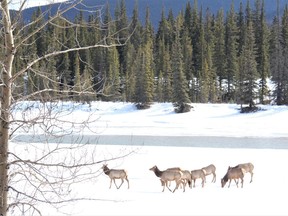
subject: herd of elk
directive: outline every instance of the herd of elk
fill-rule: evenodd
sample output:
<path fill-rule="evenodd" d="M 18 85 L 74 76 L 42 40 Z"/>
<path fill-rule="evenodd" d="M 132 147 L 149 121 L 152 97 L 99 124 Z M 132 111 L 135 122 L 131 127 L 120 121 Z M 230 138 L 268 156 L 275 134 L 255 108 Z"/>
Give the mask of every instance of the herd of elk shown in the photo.
<path fill-rule="evenodd" d="M 192 170 L 193 171 L 184 170 L 178 167 L 168 168 L 161 171 L 156 165 L 149 169 L 149 170 L 154 172 L 156 176 L 160 179 L 161 185 L 163 187 L 162 192 L 164 192 L 166 186 L 173 194 L 181 185 L 183 188 L 183 192 L 185 192 L 185 188 L 188 182 L 189 187 L 192 188 L 192 182 L 194 182 L 194 188 L 196 179 L 200 179 L 202 180 L 201 184 L 203 188 L 206 181 L 206 176 L 213 175 L 212 183 L 216 183 L 216 167 L 212 164 L 207 166 L 200 169 Z M 222 189 L 229 180 L 228 188 L 229 188 L 232 180 L 234 180 L 238 188 L 239 178 L 241 181 L 241 186 L 243 189 L 244 175 L 249 172 L 251 177 L 250 182 L 251 183 L 253 179 L 253 175 L 254 165 L 251 163 L 243 163 L 233 167 L 229 166 L 225 175 L 221 180 Z M 109 169 L 106 163 L 102 167 L 104 173 L 109 176 L 110 180 L 110 187 L 111 189 L 112 180 L 118 190 L 121 187 L 125 179 L 128 184 L 128 190 L 129 188 L 129 182 L 128 178 L 127 171 L 123 169 Z M 169 184 L 175 180 L 176 186 L 173 191 L 169 188 Z M 117 179 L 121 179 L 121 183 L 119 187 L 117 186 L 115 180 Z"/>

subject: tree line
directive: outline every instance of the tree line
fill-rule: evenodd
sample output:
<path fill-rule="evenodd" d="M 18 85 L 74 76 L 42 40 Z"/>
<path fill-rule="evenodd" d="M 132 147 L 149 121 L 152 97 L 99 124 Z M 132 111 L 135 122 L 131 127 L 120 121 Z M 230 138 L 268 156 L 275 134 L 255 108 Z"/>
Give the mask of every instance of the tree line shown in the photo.
<path fill-rule="evenodd" d="M 20 43 L 25 37 L 25 44 L 15 54 L 14 69 L 15 73 L 23 68 L 35 58 L 43 57 L 43 59 L 35 64 L 21 76 L 14 80 L 13 87 L 13 99 L 24 98 L 28 100 L 72 100 L 80 102 L 89 102 L 94 100 L 113 101 L 123 101 L 135 103 L 139 109 L 147 108 L 154 102 L 172 102 L 177 112 L 190 111 L 190 103 L 233 103 L 244 104 L 253 109 L 257 103 L 265 104 L 274 101 L 278 105 L 288 104 L 288 6 L 284 7 L 284 12 L 280 14 L 278 7 L 272 22 L 268 22 L 265 15 L 264 0 L 256 0 L 254 5 L 239 3 L 239 10 L 235 11 L 234 3 L 226 13 L 220 8 L 215 15 L 210 10 L 198 6 L 195 0 L 193 6 L 188 2 L 183 10 L 176 17 L 170 9 L 167 17 L 164 9 L 157 29 L 153 28 L 150 19 L 149 8 L 146 8 L 146 18 L 142 24 L 138 18 L 139 10 L 136 3 L 131 19 L 127 15 L 125 1 L 121 0 L 117 4 L 113 16 L 108 4 L 102 9 L 84 18 L 83 12 L 79 11 L 73 22 L 63 18 L 53 20 L 42 26 L 49 13 L 38 8 L 33 14 L 29 23 L 20 22 L 22 17 L 13 17 L 19 21 L 14 31 L 16 42 Z M 54 50 L 65 50 L 66 46 L 76 48 L 74 52 L 64 52 L 52 58 L 45 58 L 46 53 L 50 53 Z M 99 47 L 83 50 L 77 48 L 97 43 L 106 44 L 120 44 L 119 46 Z M 271 81 L 274 87 L 271 92 L 269 86 Z M 0 39 L 2 44 L 4 35 L 2 31 Z M 21 31 L 24 25 L 26 30 Z"/>

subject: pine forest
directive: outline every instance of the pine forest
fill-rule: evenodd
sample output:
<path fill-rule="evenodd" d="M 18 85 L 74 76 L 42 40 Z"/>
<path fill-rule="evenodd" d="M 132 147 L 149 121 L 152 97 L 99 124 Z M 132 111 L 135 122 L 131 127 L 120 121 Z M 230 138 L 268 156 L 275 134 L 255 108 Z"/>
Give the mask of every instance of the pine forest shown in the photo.
<path fill-rule="evenodd" d="M 44 56 L 43 60 L 34 65 L 13 83 L 13 99 L 24 98 L 31 100 L 49 101 L 54 100 L 69 100 L 86 103 L 97 100 L 106 101 L 119 101 L 132 102 L 140 109 L 148 108 L 154 102 L 172 102 L 176 112 L 186 112 L 190 110 L 191 103 L 236 103 L 252 109 L 258 104 L 273 103 L 279 105 L 288 105 L 288 5 L 280 14 L 279 9 L 272 20 L 267 20 L 264 7 L 265 1 L 261 0 L 246 4 L 236 1 L 239 6 L 239 11 L 232 3 L 229 11 L 225 12 L 220 8 L 216 14 L 197 5 L 197 0 L 193 4 L 187 3 L 185 8 L 176 15 L 171 10 L 167 12 L 163 8 L 161 19 L 156 30 L 152 25 L 148 6 L 144 8 L 146 15 L 145 21 L 141 22 L 139 18 L 139 8 L 135 6 L 132 17 L 128 19 L 124 0 L 118 2 L 116 10 L 111 12 L 108 4 L 100 11 L 85 18 L 80 10 L 71 23 L 68 19 L 54 20 L 43 27 L 39 28 L 49 14 L 44 16 L 40 8 L 35 11 L 31 18 L 26 32 L 20 31 L 23 26 L 28 26 L 25 22 L 19 22 L 20 17 L 15 17 L 18 21 L 14 31 L 16 42 L 20 43 L 28 35 L 34 35 L 25 40 L 25 45 L 15 52 L 14 73 L 24 68 L 27 63 L 32 61 L 35 57 Z M 79 47 L 101 42 L 108 44 L 119 44 L 119 46 L 100 47 L 82 50 L 77 48 L 72 52 L 64 52 L 52 58 L 45 58 L 45 54 L 55 50 L 65 50 L 65 47 Z M 0 42 L 2 41 L 5 33 L 1 32 Z M 37 29 L 37 34 L 29 34 Z M 34 74 L 41 74 L 40 78 Z"/>

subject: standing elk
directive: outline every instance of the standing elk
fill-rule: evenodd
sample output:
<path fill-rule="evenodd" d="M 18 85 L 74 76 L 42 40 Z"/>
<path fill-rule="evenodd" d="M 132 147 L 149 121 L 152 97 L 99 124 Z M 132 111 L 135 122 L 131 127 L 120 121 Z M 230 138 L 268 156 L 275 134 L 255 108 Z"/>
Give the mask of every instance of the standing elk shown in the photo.
<path fill-rule="evenodd" d="M 182 170 L 182 169 L 178 167 L 174 167 L 172 168 L 168 168 L 165 170 L 172 171 L 181 171 L 183 174 L 182 178 L 184 187 L 186 187 L 186 186 L 188 182 L 188 185 L 191 189 L 192 185 L 192 181 L 191 172 L 188 170 Z M 169 183 L 169 187 L 171 182 L 171 180 Z"/>
<path fill-rule="evenodd" d="M 221 183 L 222 189 L 228 181 L 229 179 L 229 183 L 228 187 L 229 189 L 231 182 L 233 178 L 235 182 L 237 187 L 238 187 L 238 179 L 241 179 L 241 185 L 243 186 L 241 186 L 243 189 L 244 175 L 244 171 L 245 173 L 244 169 L 237 167 L 233 168 L 229 167 L 226 174 L 225 175 L 221 180 Z"/>
<path fill-rule="evenodd" d="M 191 172 L 191 176 L 193 183 L 194 181 L 194 186 L 192 187 L 196 187 L 195 186 L 196 179 L 201 178 L 202 180 L 202 187 L 204 187 L 205 180 L 206 180 L 204 171 L 201 169 L 197 169 L 199 170 L 192 170 Z"/>
<path fill-rule="evenodd" d="M 230 167 L 227 169 L 236 168 L 242 168 L 244 172 L 243 171 L 244 175 L 249 172 L 251 177 L 250 182 L 250 183 L 252 182 L 254 173 L 253 174 L 254 166 L 252 163 L 244 163 L 242 164 L 238 164 L 238 165 L 234 167 Z"/>
<path fill-rule="evenodd" d="M 149 170 L 154 172 L 156 176 L 160 178 L 161 183 L 163 187 L 162 193 L 163 192 L 164 192 L 166 186 L 170 191 L 174 193 L 177 188 L 178 190 L 179 185 L 184 183 L 183 182 L 182 180 L 183 174 L 181 171 L 177 171 L 169 170 L 160 171 L 156 165 L 149 169 Z M 168 182 L 170 181 L 174 181 L 176 182 L 176 186 L 174 190 L 172 191 L 171 190 L 168 186 Z M 183 184 L 183 191 L 184 192 L 185 192 L 185 188 Z"/>
<path fill-rule="evenodd" d="M 128 185 L 128 190 L 129 188 L 129 182 L 128 178 L 127 171 L 123 169 L 109 169 L 107 165 L 108 164 L 104 164 L 102 167 L 104 173 L 109 176 L 110 180 L 110 187 L 108 188 L 111 188 L 112 183 L 112 179 L 117 189 L 119 189 L 122 185 L 124 181 L 124 179 L 127 181 Z M 119 187 L 116 184 L 115 179 L 121 179 L 121 183 Z"/>
<path fill-rule="evenodd" d="M 212 164 L 211 164 L 207 166 L 202 168 L 203 172 L 204 170 L 205 178 L 205 184 L 206 182 L 206 176 L 213 174 L 213 177 L 212 182 L 215 183 L 216 181 L 216 167 Z"/>

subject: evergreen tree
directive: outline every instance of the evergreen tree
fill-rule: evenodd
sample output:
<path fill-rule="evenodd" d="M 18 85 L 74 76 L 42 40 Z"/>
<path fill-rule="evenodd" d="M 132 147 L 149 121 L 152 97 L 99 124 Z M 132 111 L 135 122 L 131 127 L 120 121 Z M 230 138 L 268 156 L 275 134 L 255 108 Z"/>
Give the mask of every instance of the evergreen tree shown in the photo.
<path fill-rule="evenodd" d="M 183 62 L 182 49 L 180 39 L 180 33 L 181 27 L 183 24 L 183 19 L 181 13 L 176 19 L 176 36 L 174 42 L 172 46 L 172 54 L 171 59 L 173 63 L 172 65 L 173 81 L 173 105 L 175 109 L 175 112 L 180 113 L 186 112 L 190 111 L 191 107 L 189 103 L 191 103 L 188 93 L 187 82 L 183 69 Z"/>
<path fill-rule="evenodd" d="M 209 81 L 205 79 L 208 77 L 202 73 L 204 73 L 205 57 L 206 48 L 207 44 L 205 40 L 204 24 L 202 20 L 202 7 L 199 15 L 200 19 L 199 24 L 199 35 L 198 42 L 197 47 L 198 45 L 197 58 L 198 65 L 197 68 L 198 68 L 196 72 L 197 86 L 197 90 L 198 92 L 196 96 L 196 101 L 201 102 L 205 101 L 206 100 L 202 97 L 205 95 L 205 92 L 200 92 L 205 90 L 206 89 L 201 86 L 204 82 L 205 83 Z"/>
<path fill-rule="evenodd" d="M 287 105 L 288 103 L 288 5 L 286 5 L 283 13 L 282 20 L 282 29 L 281 33 L 282 37 L 283 57 L 283 74 L 282 78 L 283 98 L 283 104 Z"/>
<path fill-rule="evenodd" d="M 283 47 L 281 42 L 282 40 L 281 28 L 280 19 L 279 8 L 278 6 L 277 12 L 277 16 L 274 17 L 271 29 L 271 35 L 270 56 L 270 67 L 272 78 L 273 83 L 275 84 L 275 88 L 273 94 L 277 105 L 283 105 L 284 103 L 284 91 L 283 93 L 284 79 L 283 75 L 284 67 L 284 55 Z"/>
<path fill-rule="evenodd" d="M 27 72 L 27 81 L 25 85 L 27 86 L 27 95 L 28 95 L 32 94 L 40 89 L 44 89 L 44 86 L 40 84 L 39 76 L 36 76 L 36 72 L 39 72 L 40 64 L 40 62 L 38 62 L 29 70 Z M 23 49 L 23 54 L 24 64 L 25 64 L 31 60 L 37 58 L 39 50 L 38 52 L 37 42 L 36 44 L 37 39 L 35 34 L 34 34 L 26 41 L 29 43 L 26 43 L 24 48 Z M 40 13 L 40 9 L 38 8 L 39 9 L 35 12 L 34 12 L 31 18 L 31 24 L 27 30 L 27 34 L 31 34 L 39 27 L 37 22 L 38 18 L 39 18 L 37 14 Z M 40 99 L 38 94 L 37 96 L 36 96 L 30 99 Z"/>
<path fill-rule="evenodd" d="M 106 100 L 119 100 L 120 98 L 120 70 L 119 55 L 116 47 L 112 47 L 108 48 L 110 49 L 105 49 L 105 54 L 104 58 L 105 58 L 104 66 L 103 89 L 103 99 Z M 111 22 L 112 18 L 111 16 L 109 7 L 107 7 L 104 19 L 104 21 L 106 25 L 105 37 L 106 37 L 107 44 L 110 44 L 115 43 L 113 36 L 115 31 L 115 26 L 113 22 Z"/>
<path fill-rule="evenodd" d="M 226 71 L 227 65 L 227 57 L 225 51 L 225 34 L 224 17 L 224 13 L 222 8 L 221 10 L 219 10 L 216 17 L 215 26 L 214 37 L 215 35 L 215 45 L 213 54 L 213 61 L 215 69 L 215 72 L 218 78 L 219 88 L 219 92 L 220 90 L 222 96 L 223 92 L 223 84 L 226 79 L 227 81 L 227 75 Z"/>
<path fill-rule="evenodd" d="M 127 28 L 128 24 L 128 17 L 127 17 L 125 1 L 124 0 L 120 0 L 120 6 L 117 1 L 115 12 L 116 27 L 117 37 L 120 43 L 124 43 L 128 37 L 129 33 L 129 29 Z M 119 57 L 120 72 L 121 76 L 124 76 L 127 70 L 127 61 L 126 63 L 127 55 L 127 47 L 125 46 L 118 46 L 117 49 Z"/>
<path fill-rule="evenodd" d="M 215 21 L 208 8 L 206 11 L 205 25 L 204 30 L 204 39 L 205 37 L 203 49 L 204 47 L 204 62 L 203 66 L 202 71 L 206 70 L 205 73 L 207 72 L 207 76 L 208 90 L 208 96 L 207 101 L 214 103 L 216 102 L 218 97 L 217 84 L 217 77 L 214 64 L 213 57 L 215 50 L 215 34 L 214 36 L 215 29 L 214 31 L 215 25 Z"/>
<path fill-rule="evenodd" d="M 121 99 L 120 88 L 120 72 L 119 55 L 117 50 L 116 47 L 112 47 L 108 49 L 106 53 L 107 55 L 106 60 L 107 58 L 108 67 L 106 72 L 105 83 L 104 92 L 103 90 L 104 95 L 103 99 L 110 101 L 117 101 Z"/>
<path fill-rule="evenodd" d="M 266 99 L 269 95 L 267 80 L 268 79 L 270 74 L 269 57 L 269 32 L 265 15 L 264 4 L 264 0 L 262 2 L 262 6 L 259 21 L 256 33 L 257 31 L 255 42 L 256 40 L 256 48 L 257 54 L 256 52 L 257 69 L 260 76 L 259 87 L 259 97 L 260 103 L 264 104 Z"/>
<path fill-rule="evenodd" d="M 240 6 L 237 18 L 237 25 L 239 33 L 238 36 L 237 40 L 238 48 L 238 56 L 240 56 L 242 52 L 244 44 L 245 37 L 245 33 L 246 27 L 247 26 L 245 22 L 245 16 L 242 2 L 240 2 Z"/>
<path fill-rule="evenodd" d="M 237 51 L 238 45 L 237 41 L 238 37 L 238 30 L 236 20 L 236 15 L 234 10 L 234 6 L 232 3 L 229 13 L 227 14 L 226 23 L 226 63 L 226 69 L 227 79 L 227 89 L 223 92 L 222 96 L 222 100 L 223 102 L 227 102 L 235 100 L 235 88 L 234 90 L 237 76 L 238 78 L 238 62 Z"/>
<path fill-rule="evenodd" d="M 200 72 L 202 68 L 202 47 L 201 38 L 202 14 L 198 15 L 198 11 L 197 0 L 194 0 L 194 4 L 193 6 L 192 13 L 191 32 L 190 32 L 193 50 L 192 58 L 194 75 L 196 79 L 199 79 Z"/>
<path fill-rule="evenodd" d="M 142 47 L 139 48 L 138 53 L 138 61 L 135 63 L 139 64 L 139 71 L 137 75 L 136 82 L 136 95 L 135 93 L 136 98 L 135 102 L 138 109 L 144 109 L 149 108 L 153 101 L 154 81 L 153 46 L 153 30 L 152 25 L 150 21 L 150 12 L 148 7 L 146 10 L 146 15 L 144 35 L 143 43 Z"/>
<path fill-rule="evenodd" d="M 135 50 L 138 50 L 139 46 L 141 46 L 143 38 L 142 36 L 143 32 L 143 29 L 141 24 L 139 20 L 139 15 L 138 6 L 137 2 L 134 6 L 133 12 L 131 20 L 130 30 L 129 32 L 131 36 L 130 39 L 130 41 L 133 46 Z M 129 66 L 128 62 L 127 65 L 128 66 Z"/>
<path fill-rule="evenodd" d="M 255 48 L 255 39 L 254 34 L 253 25 L 252 21 L 248 21 L 247 26 L 247 34 L 245 34 L 245 38 L 243 48 L 243 50 L 240 57 L 241 59 L 241 73 L 240 77 L 241 76 L 239 84 L 239 90 L 241 91 L 238 91 L 242 111 L 244 111 L 242 105 L 247 103 L 249 107 L 248 111 L 253 110 L 255 105 L 254 101 L 256 98 L 257 80 L 258 76 L 257 71 L 257 66 Z"/>
<path fill-rule="evenodd" d="M 75 58 L 73 62 L 74 62 L 74 75 L 73 95 L 73 99 L 78 102 L 82 101 L 81 97 L 81 93 L 80 95 L 78 95 L 82 90 L 81 76 L 80 71 L 80 64 L 79 60 L 80 56 L 79 57 L 79 52 L 76 51 Z M 74 93 L 75 93 L 77 94 L 74 95 Z"/>
<path fill-rule="evenodd" d="M 187 81 L 187 87 L 189 90 L 189 98 L 193 99 L 196 96 L 192 94 L 195 92 L 195 91 L 196 90 L 191 88 L 195 86 L 192 86 L 191 83 L 194 82 L 193 70 L 192 55 L 193 51 L 191 39 L 189 36 L 189 34 L 188 29 L 184 26 L 183 26 L 181 35 L 182 35 L 181 39 L 183 58 L 183 71 Z"/>
<path fill-rule="evenodd" d="M 128 42 L 127 47 L 127 59 L 126 59 L 128 67 L 125 75 L 125 84 L 124 82 L 125 88 L 125 94 L 124 92 L 125 100 L 128 102 L 135 102 L 135 94 L 136 92 L 135 87 L 136 79 L 135 81 L 136 76 L 137 64 L 134 63 L 137 62 L 137 58 L 135 58 L 136 54 L 136 52 L 132 43 L 130 42 Z"/>

